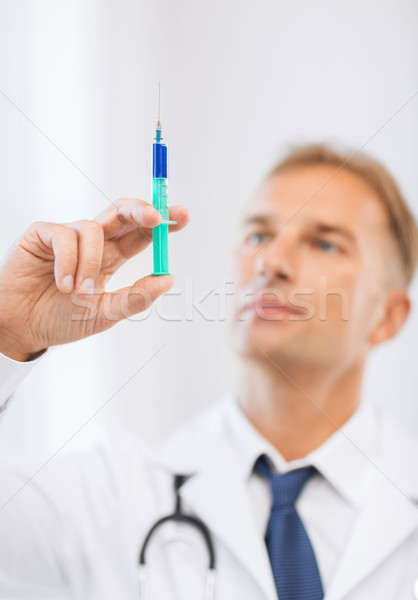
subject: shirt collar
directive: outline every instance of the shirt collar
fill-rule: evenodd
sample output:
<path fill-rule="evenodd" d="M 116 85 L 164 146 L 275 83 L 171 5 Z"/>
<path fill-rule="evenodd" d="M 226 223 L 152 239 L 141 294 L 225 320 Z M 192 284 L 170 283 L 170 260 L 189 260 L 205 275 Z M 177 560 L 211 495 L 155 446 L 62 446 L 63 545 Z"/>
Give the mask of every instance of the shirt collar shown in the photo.
<path fill-rule="evenodd" d="M 362 402 L 353 415 L 333 434 L 320 446 L 304 457 L 290 461 L 286 461 L 279 451 L 266 439 L 259 432 L 241 409 L 236 396 L 231 396 L 227 412 L 227 423 L 234 442 L 242 460 L 244 477 L 251 478 L 255 461 L 262 454 L 268 455 L 278 472 L 282 473 L 310 465 L 314 466 L 322 475 L 337 491 L 347 501 L 357 507 L 361 505 L 369 480 L 368 476 L 370 469 L 374 468 L 374 459 L 376 454 L 377 438 L 377 424 L 375 412 L 368 403 Z"/>

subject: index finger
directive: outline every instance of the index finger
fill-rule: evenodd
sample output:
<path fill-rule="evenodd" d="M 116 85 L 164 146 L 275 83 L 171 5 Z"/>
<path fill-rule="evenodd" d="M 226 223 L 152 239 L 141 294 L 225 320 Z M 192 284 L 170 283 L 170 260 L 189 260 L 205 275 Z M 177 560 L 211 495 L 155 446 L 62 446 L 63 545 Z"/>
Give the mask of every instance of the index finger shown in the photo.
<path fill-rule="evenodd" d="M 139 199 L 127 198 L 123 198 L 116 201 L 93 219 L 102 224 L 105 240 L 115 238 L 139 227 L 146 229 L 153 228 L 161 222 L 162 218 L 160 213 L 148 203 Z"/>

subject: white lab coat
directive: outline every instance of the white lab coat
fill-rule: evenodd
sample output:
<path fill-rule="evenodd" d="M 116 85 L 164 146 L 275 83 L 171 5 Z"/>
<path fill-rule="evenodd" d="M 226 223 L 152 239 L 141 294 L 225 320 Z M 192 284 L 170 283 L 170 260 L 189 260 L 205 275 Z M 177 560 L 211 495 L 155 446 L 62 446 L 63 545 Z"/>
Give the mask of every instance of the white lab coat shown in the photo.
<path fill-rule="evenodd" d="M 180 488 L 184 506 L 207 524 L 214 538 L 217 561 L 216 599 L 221 600 L 277 600 L 266 548 L 254 522 L 247 486 L 236 474 L 239 457 L 224 428 L 225 398 L 207 412 L 193 420 L 165 442 L 158 452 L 152 454 L 131 434 L 110 442 L 102 441 L 88 454 L 53 460 L 0 511 L 0 598 L 38 599 L 138 600 L 137 564 L 139 549 L 147 531 L 156 520 L 173 511 L 174 502 L 172 473 L 195 474 Z M 385 415 L 380 426 L 380 452 L 370 479 L 367 497 L 326 596 L 326 600 L 412 600 L 414 584 L 418 577 L 418 443 Z M 202 600 L 207 555 L 198 533 L 182 525 L 172 524 L 160 531 L 148 554 L 151 600 Z M 24 476 L 13 469 L 1 468 L 1 505 L 25 482 Z"/>

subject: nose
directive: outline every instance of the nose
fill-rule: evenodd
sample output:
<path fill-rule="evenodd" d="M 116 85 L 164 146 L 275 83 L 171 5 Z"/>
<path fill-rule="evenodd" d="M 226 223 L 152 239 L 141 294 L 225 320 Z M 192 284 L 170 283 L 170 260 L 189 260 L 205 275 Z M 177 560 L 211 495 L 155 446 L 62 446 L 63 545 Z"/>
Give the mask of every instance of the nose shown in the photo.
<path fill-rule="evenodd" d="M 268 279 L 274 280 L 278 279 L 291 282 L 295 278 L 296 260 L 296 248 L 290 232 L 281 231 L 277 233 L 270 239 L 258 250 L 254 265 L 255 270 L 257 275 L 264 276 Z"/>

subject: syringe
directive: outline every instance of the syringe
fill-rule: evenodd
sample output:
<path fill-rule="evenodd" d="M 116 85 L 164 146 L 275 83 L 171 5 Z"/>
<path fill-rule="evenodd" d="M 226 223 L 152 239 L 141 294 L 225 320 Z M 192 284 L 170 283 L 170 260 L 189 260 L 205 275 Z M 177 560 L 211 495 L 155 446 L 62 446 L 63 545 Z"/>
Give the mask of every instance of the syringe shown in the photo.
<path fill-rule="evenodd" d="M 162 141 L 162 129 L 160 119 L 160 91 L 159 89 L 158 118 L 155 139 L 153 146 L 153 207 L 159 211 L 162 217 L 162 222 L 157 226 L 153 228 L 153 256 L 154 270 L 153 275 L 162 275 L 169 274 L 168 257 L 168 225 L 177 223 L 169 220 L 167 201 L 167 146 Z"/>

